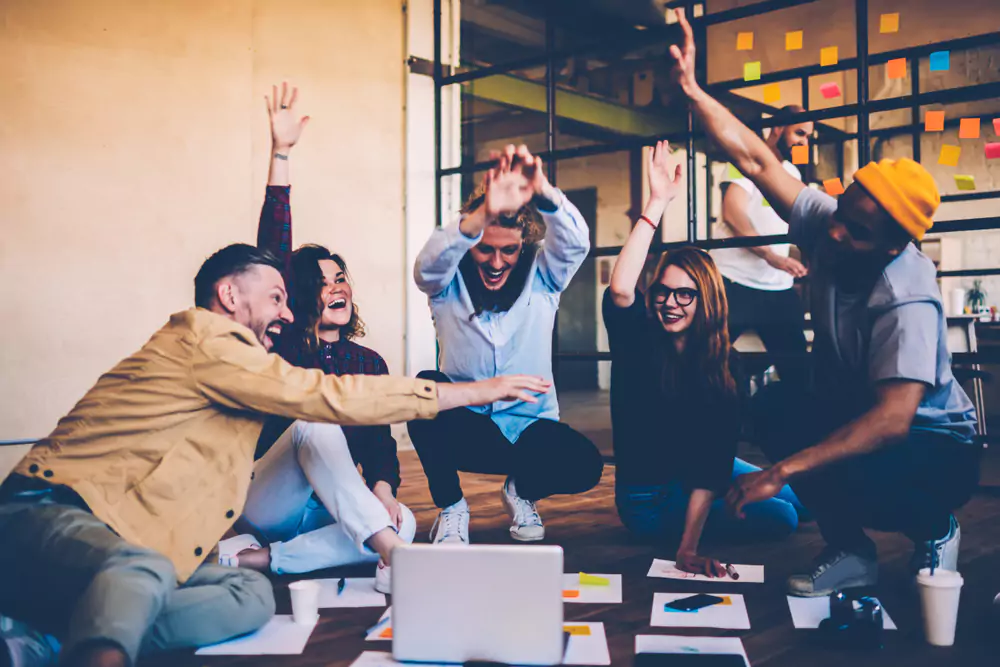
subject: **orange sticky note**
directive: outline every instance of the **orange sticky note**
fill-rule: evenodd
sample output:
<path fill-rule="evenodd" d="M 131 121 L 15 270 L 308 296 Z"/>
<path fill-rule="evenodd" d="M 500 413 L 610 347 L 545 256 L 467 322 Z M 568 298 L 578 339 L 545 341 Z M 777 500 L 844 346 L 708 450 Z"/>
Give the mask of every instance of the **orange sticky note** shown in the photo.
<path fill-rule="evenodd" d="M 792 146 L 792 163 L 796 165 L 808 164 L 809 160 L 809 150 L 807 146 Z"/>
<path fill-rule="evenodd" d="M 824 188 L 828 195 L 833 196 L 837 196 L 844 193 L 845 189 L 840 178 L 834 178 L 823 181 Z"/>
<path fill-rule="evenodd" d="M 887 79 L 900 79 L 906 77 L 906 66 L 907 62 L 905 58 L 898 58 L 896 59 L 890 60 L 886 63 L 887 71 Z"/>
<path fill-rule="evenodd" d="M 822 48 L 820 52 L 820 62 L 821 66 L 829 66 L 836 65 L 839 61 L 839 48 L 835 46 Z"/>
<path fill-rule="evenodd" d="M 724 606 L 731 606 L 732 604 L 732 600 L 730 596 L 722 596 L 722 602 L 717 604 Z"/>
<path fill-rule="evenodd" d="M 955 175 L 954 178 L 957 186 L 959 190 L 973 191 L 976 189 L 974 177 L 971 175 Z"/>
<path fill-rule="evenodd" d="M 925 132 L 940 132 L 944 130 L 945 111 L 929 111 L 925 112 Z"/>
<path fill-rule="evenodd" d="M 994 118 L 993 123 L 994 131 L 997 136 L 1000 136 L 1000 118 Z"/>
<path fill-rule="evenodd" d="M 754 37 L 754 32 L 739 32 L 737 36 L 737 44 L 736 49 L 739 51 L 748 51 L 753 49 Z"/>
<path fill-rule="evenodd" d="M 780 99 L 781 96 L 780 91 L 780 85 L 777 83 L 763 85 L 763 94 L 764 102 L 768 104 L 777 103 Z"/>
<path fill-rule="evenodd" d="M 563 590 L 563 598 L 578 598 L 580 595 L 580 590 Z"/>
<path fill-rule="evenodd" d="M 792 31 L 786 32 L 786 50 L 790 51 L 795 50 L 801 50 L 803 47 L 803 31 L 799 30 L 797 31 Z"/>
<path fill-rule="evenodd" d="M 961 139 L 978 139 L 980 136 L 980 118 L 962 118 L 960 122 L 959 137 Z"/>
<path fill-rule="evenodd" d="M 956 167 L 961 153 L 961 149 L 959 146 L 947 145 L 942 145 L 938 163 L 947 166 Z"/>
<path fill-rule="evenodd" d="M 753 81 L 761 79 L 761 65 L 760 61 L 755 61 L 753 62 L 748 62 L 744 64 L 744 81 Z"/>
<path fill-rule="evenodd" d="M 880 16 L 880 33 L 896 33 L 899 29 L 899 13 L 887 13 Z"/>
<path fill-rule="evenodd" d="M 392 628 L 390 627 L 383 630 L 378 636 L 379 638 L 384 639 L 392 639 L 393 637 Z"/>
<path fill-rule="evenodd" d="M 591 636 L 591 629 L 589 626 L 581 625 L 564 625 L 564 632 L 565 632 L 571 635 L 584 636 Z"/>

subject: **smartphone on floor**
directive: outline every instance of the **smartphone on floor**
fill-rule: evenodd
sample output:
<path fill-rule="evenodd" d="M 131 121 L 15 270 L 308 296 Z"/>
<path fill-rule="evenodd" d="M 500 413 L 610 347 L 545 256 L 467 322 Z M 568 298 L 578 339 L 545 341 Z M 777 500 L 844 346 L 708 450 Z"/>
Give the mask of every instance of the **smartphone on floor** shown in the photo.
<path fill-rule="evenodd" d="M 688 597 L 681 598 L 665 604 L 665 607 L 679 611 L 689 612 L 724 602 L 724 598 L 718 596 L 703 594 L 699 594 Z"/>

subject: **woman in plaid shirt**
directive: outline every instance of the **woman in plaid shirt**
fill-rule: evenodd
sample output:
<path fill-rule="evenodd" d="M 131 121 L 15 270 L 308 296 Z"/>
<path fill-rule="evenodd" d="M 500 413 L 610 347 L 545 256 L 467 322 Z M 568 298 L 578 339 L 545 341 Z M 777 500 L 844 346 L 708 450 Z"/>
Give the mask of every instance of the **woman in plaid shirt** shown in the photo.
<path fill-rule="evenodd" d="M 388 426 L 339 426 L 271 418 L 264 428 L 258 444 L 255 474 L 240 526 L 258 540 L 244 535 L 221 547 L 222 559 L 240 566 L 280 573 L 296 573 L 362 562 L 378 562 L 376 589 L 389 593 L 389 553 L 397 544 L 413 541 L 416 525 L 412 512 L 394 498 L 400 481 L 396 444 Z M 273 349 L 293 365 L 320 369 L 329 374 L 388 374 L 387 364 L 378 353 L 354 341 L 365 333 L 344 259 L 319 245 L 305 245 L 292 252 L 288 154 L 310 119 L 293 112 L 298 90 L 283 83 L 267 100 L 273 138 L 268 183 L 258 231 L 258 246 L 274 252 L 284 262 L 284 275 L 295 320 Z M 247 547 L 228 560 L 225 554 Z"/>

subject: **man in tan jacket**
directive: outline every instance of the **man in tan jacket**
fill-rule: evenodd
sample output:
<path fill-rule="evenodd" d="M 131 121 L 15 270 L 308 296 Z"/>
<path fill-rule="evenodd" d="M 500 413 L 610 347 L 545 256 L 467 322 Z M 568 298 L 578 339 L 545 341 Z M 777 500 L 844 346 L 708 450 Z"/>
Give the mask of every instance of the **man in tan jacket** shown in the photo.
<path fill-rule="evenodd" d="M 441 385 L 421 380 L 382 376 L 336 376 L 292 366 L 268 351 L 291 317 L 277 259 L 251 246 L 238 244 L 223 248 L 204 263 L 195 279 L 195 308 L 176 314 L 137 352 L 103 375 L 48 437 L 36 444 L 0 489 L 0 530 L 5 544 L 0 553 L 0 612 L 60 638 L 66 665 L 109 666 L 132 665 L 140 652 L 211 644 L 258 629 L 275 610 L 271 584 L 262 574 L 202 562 L 240 514 L 252 476 L 254 447 L 266 414 L 320 422 L 344 424 L 374 424 L 433 418 L 439 410 L 504 400 L 531 400 L 550 385 L 539 377 L 512 376 L 476 383 Z"/>

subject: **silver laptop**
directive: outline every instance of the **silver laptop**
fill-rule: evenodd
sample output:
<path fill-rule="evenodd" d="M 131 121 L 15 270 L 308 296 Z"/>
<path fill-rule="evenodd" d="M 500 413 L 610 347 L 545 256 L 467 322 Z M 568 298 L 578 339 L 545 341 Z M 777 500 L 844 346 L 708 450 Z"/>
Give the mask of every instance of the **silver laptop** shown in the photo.
<path fill-rule="evenodd" d="M 392 556 L 392 611 L 393 657 L 399 661 L 464 663 L 471 660 L 521 665 L 555 665 L 561 663 L 564 651 L 562 581 L 563 577 L 563 550 L 555 546 L 446 545 L 403 545 L 394 549 Z"/>

